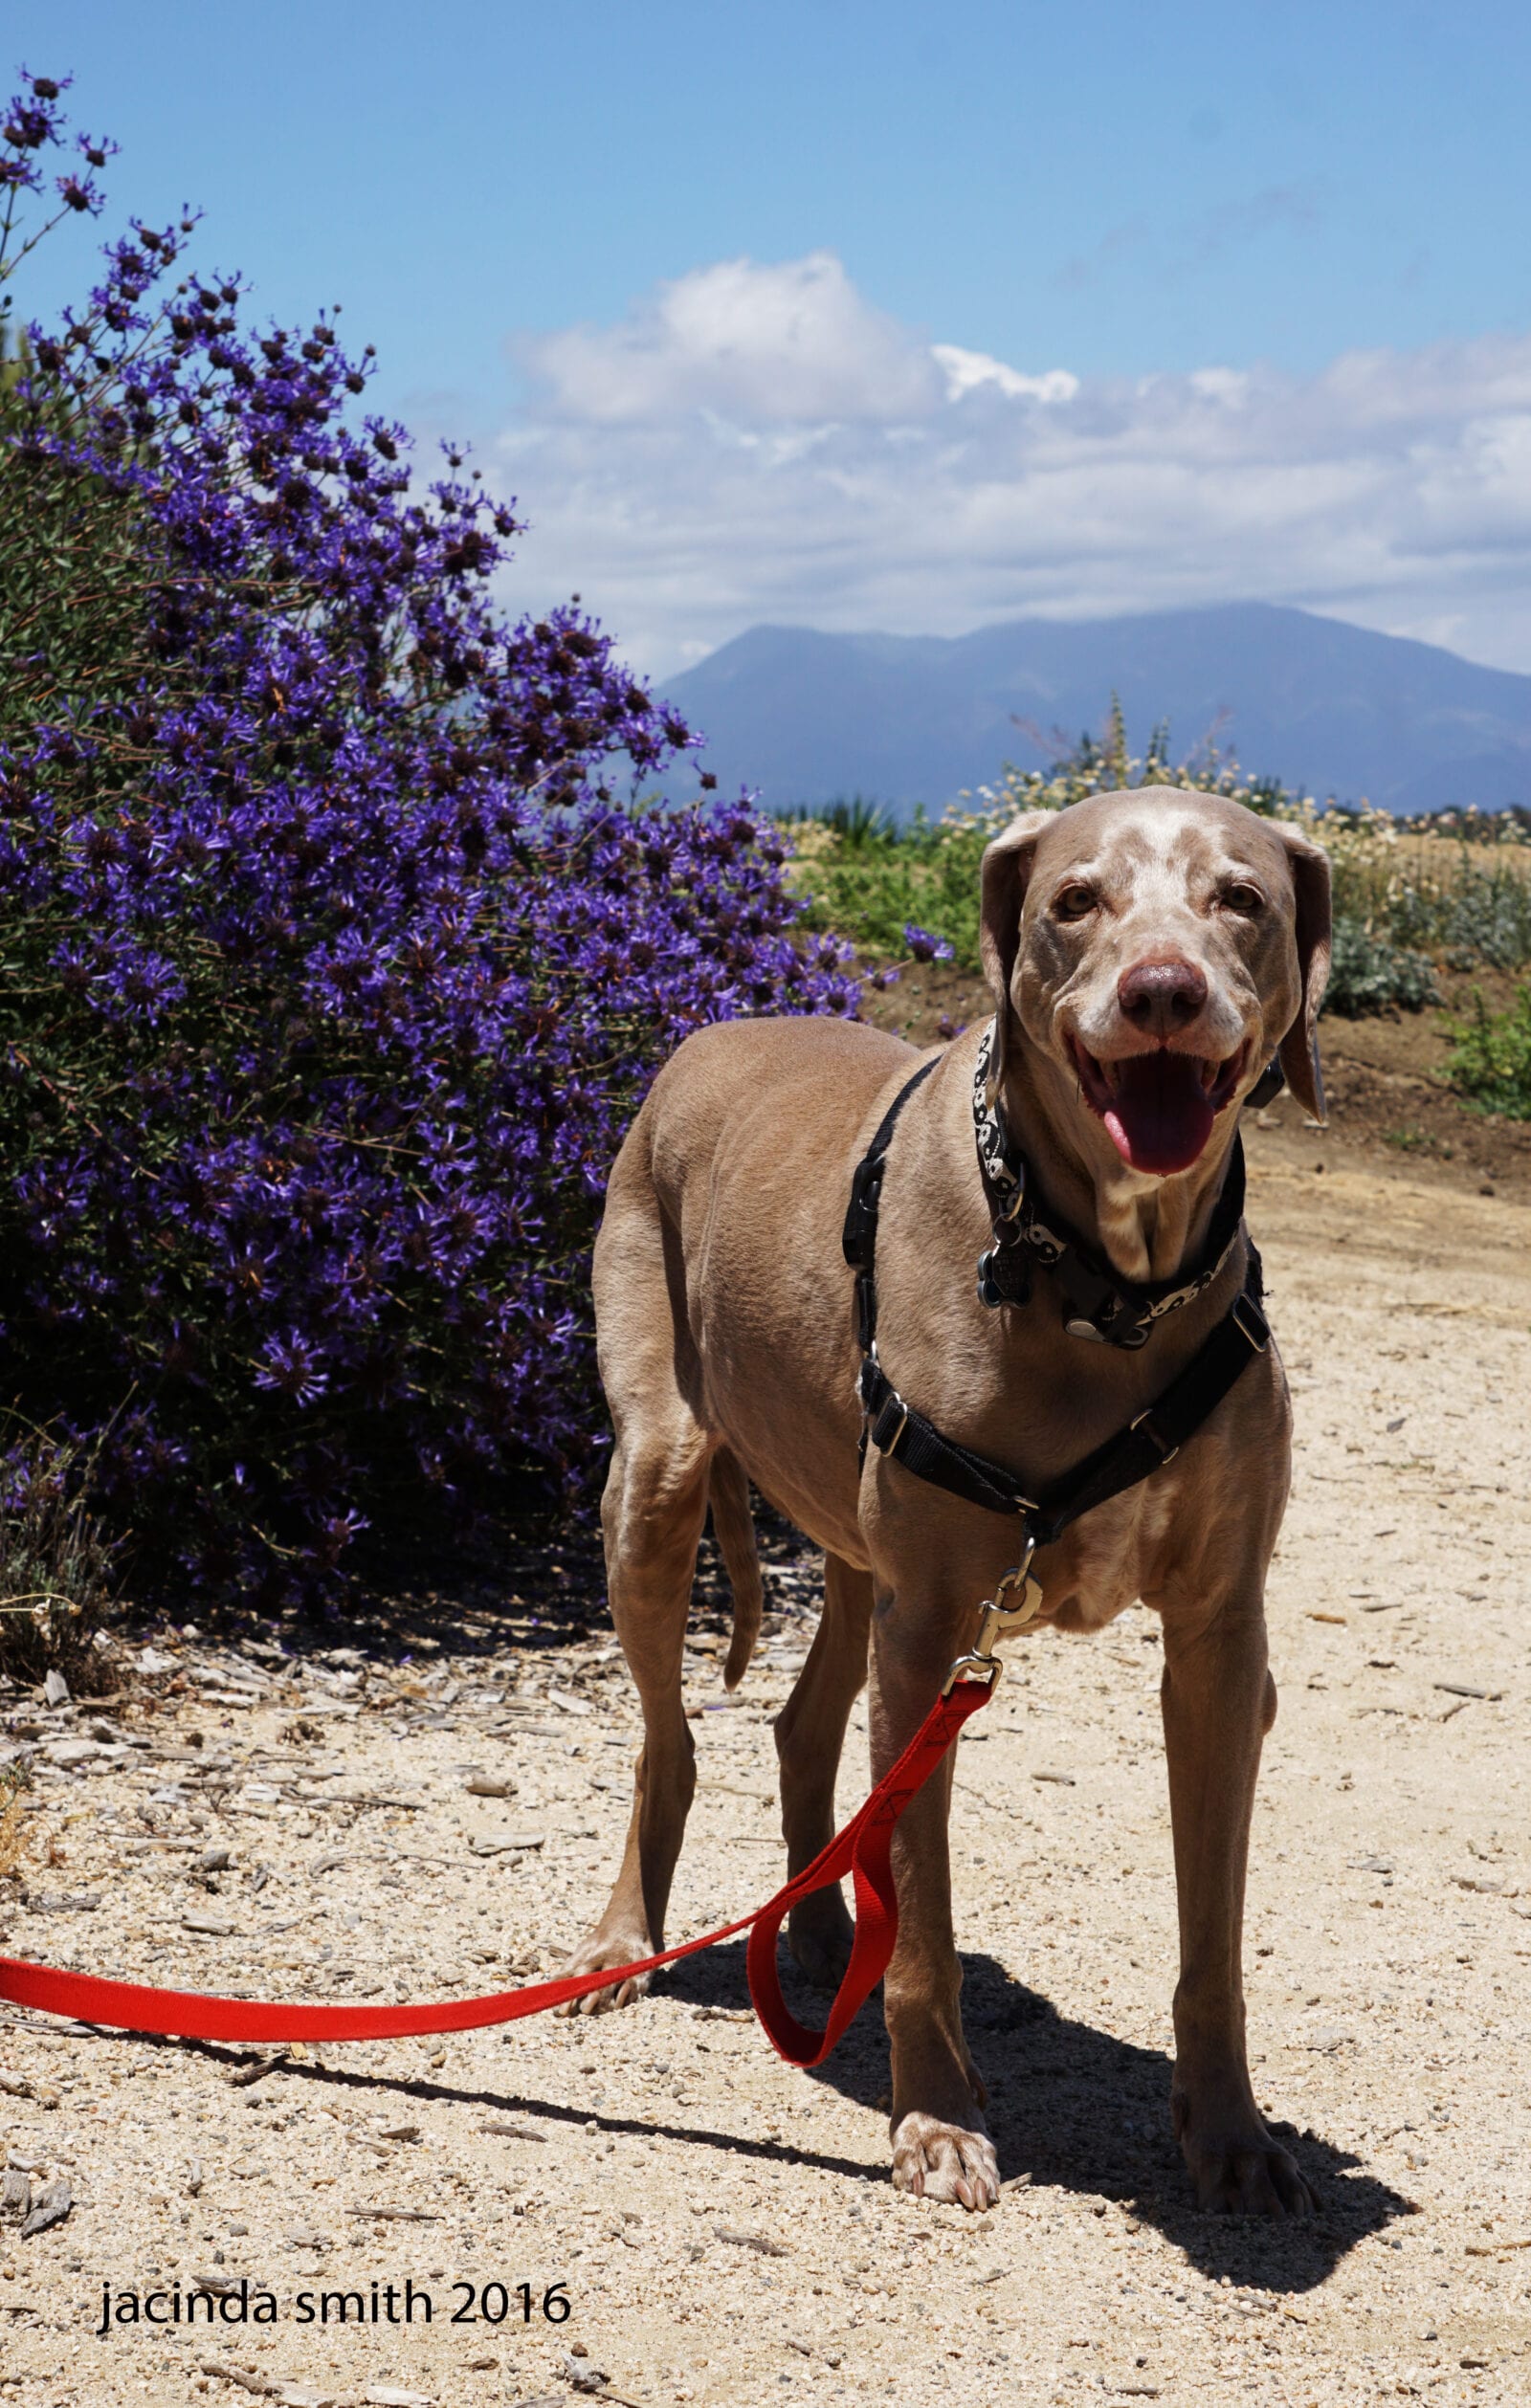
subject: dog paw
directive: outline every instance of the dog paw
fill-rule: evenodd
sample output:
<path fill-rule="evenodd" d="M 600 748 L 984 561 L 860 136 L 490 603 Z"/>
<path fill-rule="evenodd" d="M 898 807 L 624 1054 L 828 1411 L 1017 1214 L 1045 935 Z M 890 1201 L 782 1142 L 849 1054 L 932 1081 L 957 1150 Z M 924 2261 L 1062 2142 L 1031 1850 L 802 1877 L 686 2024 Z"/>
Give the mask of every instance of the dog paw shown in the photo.
<path fill-rule="evenodd" d="M 574 1951 L 561 1971 L 563 1977 L 572 1977 L 635 1962 L 655 1953 L 654 1946 L 645 1933 L 630 1933 L 619 1935 L 593 1934 Z M 653 1977 L 648 1973 L 630 1977 L 616 1984 L 588 1993 L 556 2008 L 555 2013 L 564 2019 L 599 2014 L 632 2003 L 649 1990 Z"/>
<path fill-rule="evenodd" d="M 962 2128 L 916 2110 L 899 2119 L 893 2135 L 893 2178 L 895 2187 L 917 2197 L 955 2202 L 979 2212 L 996 2205 L 1001 2192 L 995 2149 L 986 2133 Z"/>
<path fill-rule="evenodd" d="M 1293 2157 L 1264 2128 L 1214 2144 L 1209 2140 L 1198 2147 L 1183 2141 L 1187 2166 L 1195 2184 L 1199 2207 L 1206 2213 L 1288 2219 L 1304 2219 L 1314 2212 L 1314 2199 Z"/>

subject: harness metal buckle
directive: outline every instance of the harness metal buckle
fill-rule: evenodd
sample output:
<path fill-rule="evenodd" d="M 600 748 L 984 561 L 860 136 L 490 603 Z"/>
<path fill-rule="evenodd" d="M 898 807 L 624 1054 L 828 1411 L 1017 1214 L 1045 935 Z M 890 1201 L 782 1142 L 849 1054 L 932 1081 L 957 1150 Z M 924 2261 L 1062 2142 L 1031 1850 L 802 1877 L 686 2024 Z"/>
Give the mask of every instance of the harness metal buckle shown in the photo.
<path fill-rule="evenodd" d="M 1241 1292 L 1231 1309 L 1231 1316 L 1247 1340 L 1258 1354 L 1267 1351 L 1271 1333 L 1263 1313 L 1247 1292 Z"/>
<path fill-rule="evenodd" d="M 1160 1469 L 1171 1462 L 1179 1451 L 1179 1444 L 1166 1448 L 1159 1432 L 1152 1423 L 1153 1406 L 1149 1406 L 1133 1419 L 1129 1426 L 1134 1431 L 1142 1427 L 1154 1446 L 1158 1448 L 1161 1459 Z"/>
<path fill-rule="evenodd" d="M 890 1385 L 890 1390 L 874 1418 L 869 1416 L 869 1433 L 872 1443 L 882 1455 L 895 1458 L 912 1409 L 899 1392 Z"/>
<path fill-rule="evenodd" d="M 1003 1668 L 991 1651 L 1001 1636 L 1032 1626 L 1038 1619 L 1045 1600 L 1040 1582 L 1031 1574 L 1030 1566 L 1035 1552 L 1035 1541 L 1029 1541 L 1019 1562 L 1005 1572 L 996 1586 L 994 1598 L 982 1603 L 980 1630 L 973 1648 L 957 1658 L 947 1670 L 940 1694 L 947 1696 L 958 1679 L 966 1675 L 987 1678 L 992 1689 Z M 1007 1597 L 1019 1591 L 1019 1603 L 1006 1605 Z"/>

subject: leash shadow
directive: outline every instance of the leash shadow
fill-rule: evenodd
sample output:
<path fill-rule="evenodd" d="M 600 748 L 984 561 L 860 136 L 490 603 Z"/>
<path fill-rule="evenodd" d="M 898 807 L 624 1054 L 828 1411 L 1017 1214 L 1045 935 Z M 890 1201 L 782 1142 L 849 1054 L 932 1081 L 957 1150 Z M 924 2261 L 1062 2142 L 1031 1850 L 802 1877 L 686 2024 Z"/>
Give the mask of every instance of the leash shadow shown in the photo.
<path fill-rule="evenodd" d="M 1008 2191 L 1067 2192 L 1101 2213 L 1109 2200 L 1155 2229 L 1201 2271 L 1244 2286 L 1292 2295 L 1313 2289 L 1363 2241 L 1417 2211 L 1417 2205 L 1370 2171 L 1360 2157 L 1314 2131 L 1273 2119 L 1272 2130 L 1294 2155 L 1317 2200 L 1316 2217 L 1302 2222 L 1209 2215 L 1197 2209 L 1169 2120 L 1171 2056 L 1062 2014 L 1047 1996 L 1016 1980 L 991 1955 L 964 1955 L 964 2021 L 977 2061 L 991 2089 L 987 2113 Z M 809 2077 L 864 2107 L 886 2109 L 890 2073 L 887 2043 L 876 1994 L 836 2052 Z M 744 1996 L 737 1948 L 673 1968 L 665 1988 L 697 2006 L 737 2006 Z M 783 1952 L 783 1987 L 792 2010 L 810 2025 L 822 2022 L 827 2001 L 804 1982 Z"/>

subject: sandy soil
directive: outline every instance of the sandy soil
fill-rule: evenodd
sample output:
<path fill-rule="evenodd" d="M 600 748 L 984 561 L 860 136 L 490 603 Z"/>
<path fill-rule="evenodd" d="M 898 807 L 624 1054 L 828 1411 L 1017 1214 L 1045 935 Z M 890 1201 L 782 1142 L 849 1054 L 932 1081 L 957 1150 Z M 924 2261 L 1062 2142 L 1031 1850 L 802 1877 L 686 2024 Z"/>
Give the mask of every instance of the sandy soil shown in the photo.
<path fill-rule="evenodd" d="M 1248 1942 L 1251 2046 L 1257 2087 L 1321 2198 L 1310 2227 L 1219 2221 L 1193 2212 L 1167 2126 L 1173 1911 L 1152 1618 L 1134 1611 L 1099 1639 L 1024 1642 L 959 1762 L 954 1857 L 970 2033 L 991 2088 L 1006 2194 L 986 2218 L 897 2198 L 886 2177 L 886 2046 L 873 2010 L 817 2077 L 783 2067 L 748 2018 L 738 1945 L 677 1971 L 659 1994 L 618 2017 L 301 2054 L 238 2088 L 239 2052 L 61 2030 L 22 2015 L 0 2027 L 0 2129 L 11 2167 L 0 2227 L 0 2397 L 28 2403 L 567 2400 L 579 2389 L 632 2403 L 979 2399 L 1523 2400 L 1531 2392 L 1531 2183 L 1527 2164 L 1531 1838 L 1524 1783 L 1531 1700 L 1520 1610 L 1531 1556 L 1527 1214 L 1505 1201 L 1305 1157 L 1291 1154 L 1256 1147 L 1251 1206 L 1299 1414 L 1297 1486 L 1270 1599 L 1282 1712 L 1268 1747 L 1254 1842 Z M 35 1755 L 26 1859 L 0 1899 L 10 1952 L 194 1988 L 308 1998 L 424 1997 L 496 1988 L 557 1960 L 605 1894 L 623 1835 L 635 1717 L 588 1557 L 572 1548 L 442 1618 L 359 1627 L 356 1652 L 150 1633 L 142 1698 L 53 1713 L 12 1698 L 2 1743 Z M 719 1697 L 717 1588 L 700 1594 L 689 1673 L 702 1779 L 673 1909 L 677 1936 L 747 1909 L 779 1880 L 769 1726 L 812 1626 L 812 1564 L 774 1548 L 766 1647 L 734 1704 Z M 277 2322 L 162 2327 L 101 2321 L 101 2304 L 247 2278 L 274 2294 Z M 370 2322 L 371 2286 L 411 2282 L 433 2302 L 431 2325 Z M 360 2291 L 368 2322 L 300 2323 L 299 2298 Z M 74 2199 L 66 2219 L 22 2240 L 21 2209 L 62 2176 Z M 468 2284 L 506 2321 L 452 2323 Z M 847 1811 L 862 1793 L 860 1718 L 841 1787 Z"/>

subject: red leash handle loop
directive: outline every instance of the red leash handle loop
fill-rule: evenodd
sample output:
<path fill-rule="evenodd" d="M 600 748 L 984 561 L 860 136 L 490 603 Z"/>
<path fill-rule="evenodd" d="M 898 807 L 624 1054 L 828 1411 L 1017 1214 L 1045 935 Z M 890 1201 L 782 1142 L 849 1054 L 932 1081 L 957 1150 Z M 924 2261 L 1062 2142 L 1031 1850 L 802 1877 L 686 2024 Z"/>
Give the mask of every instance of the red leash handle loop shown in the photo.
<path fill-rule="evenodd" d="M 752 2002 L 766 2036 L 786 2062 L 804 2067 L 817 2066 L 830 2054 L 885 1972 L 898 1938 L 899 1917 L 891 1857 L 892 1836 L 903 1811 L 939 1765 L 969 1715 L 989 1699 L 992 1682 L 963 1680 L 939 1701 L 915 1737 L 854 1818 L 813 1863 L 755 1914 L 747 1950 L 746 1970 Z M 793 1903 L 840 1879 L 849 1868 L 854 1884 L 854 1926 L 851 1957 L 822 2031 L 803 2025 L 789 2011 L 781 1991 L 776 1943 L 782 1923 Z"/>
<path fill-rule="evenodd" d="M 857 1813 L 815 1861 L 762 1908 L 707 1934 L 632 1963 L 480 1997 L 425 2004 L 372 2007 L 271 2003 L 176 1991 L 69 1972 L 0 1955 L 0 2000 L 77 2020 L 140 2033 L 244 2043 L 316 2043 L 388 2039 L 484 2027 L 521 2020 L 703 1951 L 753 1926 L 746 1964 L 753 2002 L 767 2036 L 788 2063 L 816 2066 L 835 2044 L 886 1968 L 897 1938 L 898 1914 L 889 1856 L 893 1831 L 903 1810 L 939 1764 L 968 1715 L 988 1699 L 990 1684 L 965 1680 L 935 1704 L 921 1730 Z M 857 1920 L 851 1961 L 823 2031 L 815 2033 L 793 2019 L 782 1997 L 775 1961 L 777 1933 L 790 1905 L 844 1876 L 853 1872 Z"/>

